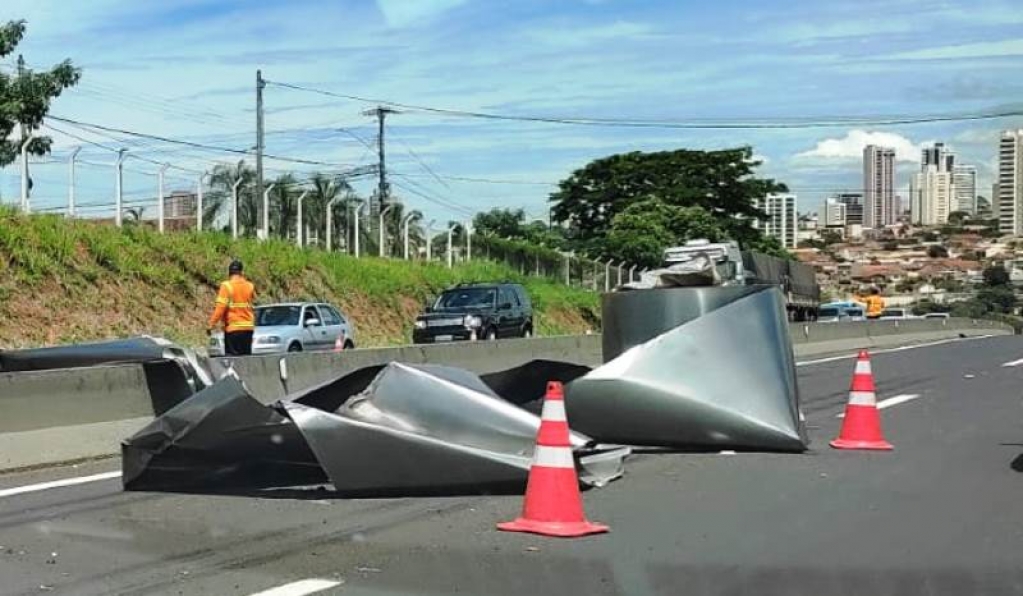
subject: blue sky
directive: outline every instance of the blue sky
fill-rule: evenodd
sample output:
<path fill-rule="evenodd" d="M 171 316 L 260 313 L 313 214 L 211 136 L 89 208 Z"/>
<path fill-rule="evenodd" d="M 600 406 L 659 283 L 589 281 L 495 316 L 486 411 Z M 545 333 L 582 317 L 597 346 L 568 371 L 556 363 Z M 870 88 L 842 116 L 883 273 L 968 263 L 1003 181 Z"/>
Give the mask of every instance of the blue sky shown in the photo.
<path fill-rule="evenodd" d="M 166 0 L 162 2 L 5 0 L 0 18 L 27 18 L 29 34 L 20 48 L 31 65 L 47 65 L 69 56 L 85 69 L 82 84 L 54 103 L 53 114 L 108 126 L 244 149 L 252 145 L 254 69 L 262 68 L 267 79 L 360 96 L 457 109 L 528 115 L 691 120 L 927 115 L 1023 107 L 1023 12 L 1016 1 L 737 1 L 519 0 L 513 3 L 472 0 L 295 0 L 272 3 L 236 0 Z M 861 187 L 859 157 L 864 143 L 877 142 L 897 147 L 899 187 L 907 187 L 923 143 L 941 139 L 980 170 L 981 194 L 989 195 L 999 130 L 1023 127 L 1023 119 L 904 126 L 755 131 L 621 129 L 475 120 L 408 112 L 390 118 L 388 148 L 398 196 L 439 220 L 464 218 L 468 212 L 499 206 L 521 207 L 534 216 L 544 215 L 550 186 L 593 158 L 624 151 L 752 145 L 765 162 L 763 172 L 788 184 L 799 196 L 802 210 L 815 210 L 827 192 Z M 372 163 L 376 156 L 350 133 L 372 143 L 374 123 L 360 112 L 370 105 L 269 86 L 266 95 L 269 153 L 350 166 Z M 227 154 L 146 142 L 120 141 L 68 128 L 94 141 L 133 148 L 131 153 L 193 170 L 237 159 Z M 79 174 L 80 201 L 101 201 L 112 196 L 111 153 L 86 145 Z M 66 200 L 66 166 L 54 163 L 33 166 L 36 205 L 58 205 Z M 143 198 L 155 195 L 154 165 L 135 160 L 127 177 L 128 196 Z M 0 171 L 0 194 L 8 199 L 17 195 L 17 166 Z M 194 186 L 194 175 L 171 169 L 170 188 Z M 80 142 L 56 134 L 55 162 Z M 316 169 L 270 160 L 272 171 Z M 519 184 L 457 180 L 447 177 L 482 178 Z"/>

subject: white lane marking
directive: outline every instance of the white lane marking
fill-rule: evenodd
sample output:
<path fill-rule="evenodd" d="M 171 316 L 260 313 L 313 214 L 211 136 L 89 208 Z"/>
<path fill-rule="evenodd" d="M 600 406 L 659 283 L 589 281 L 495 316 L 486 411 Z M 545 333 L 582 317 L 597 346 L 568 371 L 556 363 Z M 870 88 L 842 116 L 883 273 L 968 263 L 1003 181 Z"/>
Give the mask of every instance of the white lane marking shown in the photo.
<path fill-rule="evenodd" d="M 1002 367 L 1015 367 L 1020 365 L 1023 364 L 1023 359 L 1019 359 L 1002 364 Z"/>
<path fill-rule="evenodd" d="M 278 587 L 252 594 L 249 596 L 304 596 L 339 586 L 342 582 L 320 579 L 307 579 L 283 585 Z"/>
<path fill-rule="evenodd" d="M 955 338 L 935 341 L 931 342 L 870 351 L 871 356 L 875 355 L 936 346 L 949 343 L 983 339 L 994 337 L 994 335 L 985 335 L 968 338 Z M 845 355 L 829 357 L 813 360 L 799 362 L 795 363 L 797 367 L 828 363 L 856 358 L 859 351 Z"/>
<path fill-rule="evenodd" d="M 119 471 L 115 471 L 86 476 L 69 478 L 47 482 L 4 489 L 0 489 L 0 498 L 64 487 L 72 486 L 118 478 L 123 474 Z"/>
<path fill-rule="evenodd" d="M 918 394 L 902 394 L 877 402 L 876 406 L 879 410 L 884 409 L 920 398 L 922 396 Z M 844 418 L 844 412 L 835 416 L 838 418 Z"/>

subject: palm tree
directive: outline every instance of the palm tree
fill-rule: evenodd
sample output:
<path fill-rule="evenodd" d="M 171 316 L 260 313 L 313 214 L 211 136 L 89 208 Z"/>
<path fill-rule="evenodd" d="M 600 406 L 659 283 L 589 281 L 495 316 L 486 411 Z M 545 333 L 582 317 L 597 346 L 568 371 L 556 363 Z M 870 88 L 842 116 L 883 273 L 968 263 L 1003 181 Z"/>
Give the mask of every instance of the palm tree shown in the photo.
<path fill-rule="evenodd" d="M 290 173 L 279 176 L 272 181 L 273 187 L 270 194 L 270 212 L 275 215 L 271 219 L 270 233 L 286 239 L 295 228 L 297 213 L 297 198 L 300 191 L 294 176 Z"/>
<path fill-rule="evenodd" d="M 339 196 L 347 197 L 353 194 L 351 187 L 343 177 L 337 176 L 331 176 L 321 173 L 314 173 L 310 179 L 311 191 L 305 202 L 303 217 L 307 228 L 314 233 L 316 238 L 321 244 L 325 243 L 326 231 L 326 209 L 329 202 Z M 350 220 L 347 206 L 345 200 L 335 202 L 333 222 L 334 238 L 332 243 L 334 246 L 347 245 L 347 241 L 339 244 L 338 239 L 347 239 L 347 228 Z"/>
<path fill-rule="evenodd" d="M 231 206 L 232 190 L 237 180 L 243 180 L 238 189 L 239 195 L 239 228 L 243 233 L 252 234 L 258 224 L 258 205 L 253 196 L 254 191 L 255 171 L 242 160 L 234 165 L 217 165 L 211 173 L 210 190 L 206 193 L 203 216 L 204 228 L 211 227 L 220 218 L 225 216 L 229 222 L 231 216 L 229 212 Z M 230 223 L 225 228 L 230 230 Z"/>

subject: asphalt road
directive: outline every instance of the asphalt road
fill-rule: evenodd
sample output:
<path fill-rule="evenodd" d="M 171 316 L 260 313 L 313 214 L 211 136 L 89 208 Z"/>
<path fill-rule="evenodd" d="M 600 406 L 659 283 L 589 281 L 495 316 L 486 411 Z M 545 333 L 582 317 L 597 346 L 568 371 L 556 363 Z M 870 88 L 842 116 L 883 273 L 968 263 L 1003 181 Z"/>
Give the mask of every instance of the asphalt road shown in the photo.
<path fill-rule="evenodd" d="M 873 361 L 881 400 L 896 398 L 883 412 L 884 428 L 897 450 L 889 453 L 838 452 L 826 447 L 838 430 L 852 367 L 851 358 L 806 363 L 799 368 L 800 387 L 814 448 L 806 455 L 728 454 L 643 455 L 629 460 L 625 479 L 584 495 L 589 517 L 611 524 L 611 534 L 568 541 L 496 532 L 493 523 L 514 518 L 521 504 L 517 497 L 353 500 L 333 499 L 328 491 L 287 492 L 259 497 L 123 493 L 117 478 L 8 496 L 10 488 L 119 469 L 116 461 L 0 477 L 0 594 L 179 594 L 250 595 L 280 587 L 273 596 L 308 594 L 506 594 L 895 595 L 1023 594 L 1023 338 L 999 337 L 877 353 Z"/>

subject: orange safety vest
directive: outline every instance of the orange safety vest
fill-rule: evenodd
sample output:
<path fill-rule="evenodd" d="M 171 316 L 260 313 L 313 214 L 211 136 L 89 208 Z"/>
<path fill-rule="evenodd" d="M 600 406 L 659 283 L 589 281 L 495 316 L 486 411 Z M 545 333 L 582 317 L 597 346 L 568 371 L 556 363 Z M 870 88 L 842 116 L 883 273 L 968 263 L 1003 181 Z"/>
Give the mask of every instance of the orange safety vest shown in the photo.
<path fill-rule="evenodd" d="M 255 319 L 253 305 L 255 290 L 253 284 L 240 275 L 234 275 L 228 280 L 221 283 L 216 302 L 216 306 L 209 323 L 210 328 L 215 327 L 220 321 L 224 322 L 225 332 L 252 331 L 255 327 Z"/>
<path fill-rule="evenodd" d="M 869 295 L 863 299 L 867 307 L 867 316 L 880 316 L 884 308 L 884 301 L 879 295 Z"/>

